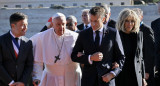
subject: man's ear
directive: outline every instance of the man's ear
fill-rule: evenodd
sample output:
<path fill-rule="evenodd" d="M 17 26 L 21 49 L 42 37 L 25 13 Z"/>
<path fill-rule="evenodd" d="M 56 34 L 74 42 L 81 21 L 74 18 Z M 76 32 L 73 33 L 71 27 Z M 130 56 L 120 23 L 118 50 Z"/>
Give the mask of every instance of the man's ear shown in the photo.
<path fill-rule="evenodd" d="M 75 22 L 75 26 L 77 26 L 77 22 Z"/>
<path fill-rule="evenodd" d="M 15 28 L 15 24 L 11 24 L 11 28 Z"/>
<path fill-rule="evenodd" d="M 106 18 L 107 17 L 103 17 L 102 21 L 104 22 Z"/>
<path fill-rule="evenodd" d="M 141 16 L 141 22 L 143 20 L 143 16 Z"/>
<path fill-rule="evenodd" d="M 109 14 L 105 14 L 106 19 L 107 17 L 107 15 Z"/>

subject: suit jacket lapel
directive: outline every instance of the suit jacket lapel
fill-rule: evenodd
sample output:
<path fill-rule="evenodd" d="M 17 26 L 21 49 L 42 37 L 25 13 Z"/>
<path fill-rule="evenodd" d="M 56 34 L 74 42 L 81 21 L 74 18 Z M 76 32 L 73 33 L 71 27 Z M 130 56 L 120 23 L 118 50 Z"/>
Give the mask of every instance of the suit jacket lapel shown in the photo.
<path fill-rule="evenodd" d="M 90 38 L 91 42 L 94 42 L 93 37 L 93 32 L 92 28 L 90 28 L 89 32 L 90 36 L 89 34 L 89 40 Z"/>
<path fill-rule="evenodd" d="M 83 22 L 80 26 L 79 30 L 84 30 L 84 24 Z"/>
<path fill-rule="evenodd" d="M 104 27 L 103 30 L 102 40 L 100 46 L 100 50 L 104 49 L 103 48 L 103 45 L 106 44 L 106 43 L 108 40 L 109 35 L 108 37 L 109 33 L 109 32 L 108 28 Z"/>
<path fill-rule="evenodd" d="M 11 36 L 9 31 L 7 34 L 6 43 L 10 52 L 12 55 L 14 60 L 16 60 L 15 52 L 13 46 Z"/>
<path fill-rule="evenodd" d="M 88 28 L 89 30 L 89 39 L 91 43 L 90 44 L 96 49 L 94 42 L 93 33 L 93 32 L 92 28 Z"/>
<path fill-rule="evenodd" d="M 84 22 L 82 25 L 82 30 L 86 29 L 84 27 Z"/>

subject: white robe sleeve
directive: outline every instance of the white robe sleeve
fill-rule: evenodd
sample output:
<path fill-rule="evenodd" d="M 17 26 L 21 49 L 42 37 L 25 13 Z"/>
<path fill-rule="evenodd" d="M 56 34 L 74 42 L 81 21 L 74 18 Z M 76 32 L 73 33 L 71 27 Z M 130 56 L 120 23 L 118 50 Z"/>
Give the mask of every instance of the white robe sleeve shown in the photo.
<path fill-rule="evenodd" d="M 32 79 L 35 80 L 36 79 L 41 80 L 43 69 L 43 63 L 41 62 L 34 62 L 33 70 L 33 74 Z"/>

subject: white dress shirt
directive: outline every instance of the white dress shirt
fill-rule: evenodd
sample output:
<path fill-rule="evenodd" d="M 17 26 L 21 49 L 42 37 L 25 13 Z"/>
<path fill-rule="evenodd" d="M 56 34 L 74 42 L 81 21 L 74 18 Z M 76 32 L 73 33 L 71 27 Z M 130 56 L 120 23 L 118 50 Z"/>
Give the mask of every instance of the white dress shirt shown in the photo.
<path fill-rule="evenodd" d="M 84 29 L 87 29 L 88 28 L 92 26 L 91 25 L 90 23 L 88 24 L 87 25 L 89 27 L 86 28 L 86 25 L 86 24 L 82 24 L 84 25 Z"/>

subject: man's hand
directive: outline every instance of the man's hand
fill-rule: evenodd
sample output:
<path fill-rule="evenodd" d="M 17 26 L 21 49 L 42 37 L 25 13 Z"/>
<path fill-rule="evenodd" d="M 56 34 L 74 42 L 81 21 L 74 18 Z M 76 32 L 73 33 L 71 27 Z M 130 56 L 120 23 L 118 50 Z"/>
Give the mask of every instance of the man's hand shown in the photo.
<path fill-rule="evenodd" d="M 145 79 L 148 80 L 149 78 L 149 73 L 145 73 Z"/>
<path fill-rule="evenodd" d="M 119 64 L 117 62 L 113 62 L 115 63 L 112 63 L 112 69 L 114 69 L 119 67 Z"/>
<path fill-rule="evenodd" d="M 143 86 L 147 86 L 147 83 L 145 79 L 143 79 L 143 84 L 142 82 Z"/>
<path fill-rule="evenodd" d="M 16 82 L 11 85 L 9 86 L 25 86 L 23 82 Z"/>
<path fill-rule="evenodd" d="M 85 55 L 81 52 L 78 52 L 77 57 L 79 57 L 83 55 Z"/>
<path fill-rule="evenodd" d="M 38 86 L 40 82 L 40 80 L 36 79 L 33 81 L 33 85 L 36 86 Z"/>
<path fill-rule="evenodd" d="M 108 73 L 102 76 L 102 80 L 107 83 L 113 78 L 114 78 L 114 74 L 110 73 Z"/>
<path fill-rule="evenodd" d="M 103 54 L 101 52 L 98 52 L 94 53 L 93 56 L 92 54 L 90 58 L 91 60 L 92 61 L 101 61 L 103 58 Z"/>

